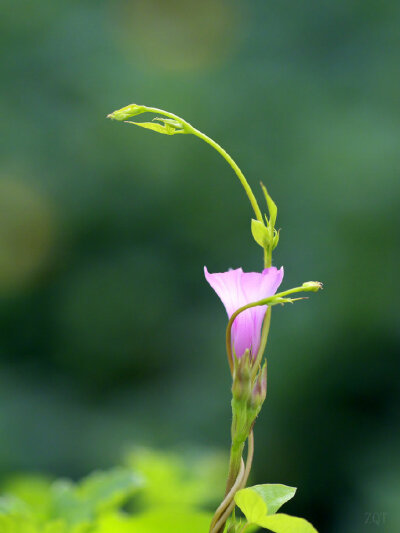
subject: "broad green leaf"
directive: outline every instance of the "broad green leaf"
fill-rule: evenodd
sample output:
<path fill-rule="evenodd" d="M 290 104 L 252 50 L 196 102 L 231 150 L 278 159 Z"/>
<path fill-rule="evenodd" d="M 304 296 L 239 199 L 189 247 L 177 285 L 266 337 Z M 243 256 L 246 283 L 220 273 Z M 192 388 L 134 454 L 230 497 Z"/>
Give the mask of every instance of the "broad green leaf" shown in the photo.
<path fill-rule="evenodd" d="M 90 533 L 133 533 L 131 519 L 128 515 L 124 515 L 115 513 L 105 515 L 99 519 L 96 525 Z"/>
<path fill-rule="evenodd" d="M 39 520 L 43 520 L 49 517 L 49 515 L 52 503 L 52 483 L 50 479 L 41 476 L 31 475 L 27 475 L 23 476 L 19 475 L 11 478 L 4 483 L 4 491 L 11 494 L 25 504 L 35 518 Z"/>
<path fill-rule="evenodd" d="M 52 517 L 66 519 L 69 524 L 82 524 L 89 523 L 95 519 L 100 513 L 117 509 L 133 494 L 143 485 L 143 479 L 134 473 L 130 469 L 118 468 L 103 472 L 94 472 L 84 479 L 77 485 L 67 481 L 59 481 L 53 485 L 53 498 Z"/>
<path fill-rule="evenodd" d="M 0 515 L 0 533 L 41 533 L 38 529 L 29 519 L 19 516 L 5 516 Z"/>
<path fill-rule="evenodd" d="M 237 506 L 241 509 L 249 523 L 253 523 L 260 524 L 260 520 L 261 520 L 266 516 L 267 512 L 267 506 L 263 500 L 258 493 L 250 488 L 246 488 L 238 491 L 235 495 L 235 502 Z"/>
<path fill-rule="evenodd" d="M 16 515 L 23 516 L 29 516 L 29 508 L 24 501 L 13 495 L 7 495 L 0 496 L 0 516 Z"/>
<path fill-rule="evenodd" d="M 212 514 L 198 511 L 188 511 L 170 508 L 158 510 L 149 511 L 131 519 L 132 529 L 135 533 L 165 533 L 167 532 L 180 533 L 203 533 L 207 532 L 212 518 Z"/>
<path fill-rule="evenodd" d="M 150 511 L 131 517 L 119 515 L 109 515 L 102 518 L 91 533 L 165 533 L 169 532 L 178 533 L 203 533 L 207 532 L 212 518 L 212 514 L 203 512 L 184 510 L 177 508 L 164 508 Z"/>
<path fill-rule="evenodd" d="M 251 229 L 253 237 L 257 244 L 259 244 L 263 249 L 267 244 L 268 246 L 269 238 L 269 231 L 267 227 L 261 222 L 258 220 L 252 219 L 251 222 Z"/>
<path fill-rule="evenodd" d="M 137 122 L 125 121 L 127 122 L 138 126 L 147 129 L 160 133 L 169 135 L 173 135 L 176 133 L 181 133 L 182 131 L 183 130 L 179 130 L 167 123 L 164 125 L 159 124 L 154 122 Z"/>
<path fill-rule="evenodd" d="M 177 453 L 173 452 L 161 452 L 137 447 L 127 458 L 128 464 L 147 481 L 137 497 L 142 507 L 155 506 L 166 506 L 195 507 L 206 504 L 216 505 L 224 489 L 224 478 L 226 471 L 227 458 L 225 454 L 217 452 L 212 453 L 198 452 L 194 451 Z"/>
<path fill-rule="evenodd" d="M 46 524 L 43 529 L 43 533 L 69 533 L 69 531 L 65 522 L 65 521 L 61 520 L 57 520 Z"/>
<path fill-rule="evenodd" d="M 282 505 L 294 497 L 297 489 L 296 488 L 280 484 L 263 484 L 261 485 L 256 485 L 248 488 L 248 489 L 256 492 L 263 500 L 267 507 L 267 514 L 270 515 L 275 514 Z"/>
<path fill-rule="evenodd" d="M 225 533 L 241 533 L 244 527 L 246 526 L 245 530 L 246 532 L 247 533 L 252 533 L 259 532 L 260 530 L 258 525 L 252 524 L 247 523 L 247 521 L 242 519 L 231 519 L 227 524 L 226 528 L 224 532 Z"/>
<path fill-rule="evenodd" d="M 114 509 L 118 507 L 125 502 L 127 498 L 141 488 L 144 484 L 143 478 L 129 469 L 123 468 L 115 468 L 105 472 L 101 471 L 95 472 L 83 479 L 76 489 L 76 493 L 79 499 L 90 502 L 94 509 L 98 512 Z"/>
<path fill-rule="evenodd" d="M 257 524 L 275 533 L 318 533 L 316 529 L 307 521 L 305 519 L 291 516 L 284 514 L 279 513 L 274 515 L 265 516 L 262 520 L 260 520 Z"/>

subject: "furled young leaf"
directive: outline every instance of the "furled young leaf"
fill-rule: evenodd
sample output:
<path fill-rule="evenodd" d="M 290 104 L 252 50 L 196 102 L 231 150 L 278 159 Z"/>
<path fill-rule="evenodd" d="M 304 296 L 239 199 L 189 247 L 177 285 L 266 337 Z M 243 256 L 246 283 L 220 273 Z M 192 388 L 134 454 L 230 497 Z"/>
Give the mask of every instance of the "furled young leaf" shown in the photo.
<path fill-rule="evenodd" d="M 252 219 L 251 222 L 251 229 L 253 237 L 257 244 L 258 244 L 263 248 L 268 244 L 270 236 L 269 231 L 263 223 L 258 220 Z"/>
<path fill-rule="evenodd" d="M 183 130 L 177 128 L 170 124 L 166 123 L 164 125 L 153 122 L 137 122 L 125 121 L 127 122 L 138 126 L 147 129 L 160 133 L 169 135 L 173 135 L 177 133 L 183 133 Z"/>
<path fill-rule="evenodd" d="M 184 127 L 182 123 L 174 119 L 170 119 L 161 117 L 156 117 L 152 120 L 161 122 L 165 124 L 168 124 L 172 126 L 177 129 L 181 130 L 185 128 Z"/>
<path fill-rule="evenodd" d="M 256 492 L 263 500 L 267 507 L 267 515 L 275 514 L 282 505 L 294 497 L 297 489 L 296 488 L 280 484 L 263 484 L 250 487 L 244 490 L 251 490 Z"/>
<path fill-rule="evenodd" d="M 255 491 L 250 488 L 246 488 L 238 491 L 235 496 L 235 501 L 237 506 L 241 509 L 249 523 L 259 524 L 262 519 L 266 516 L 267 512 L 267 506 L 260 495 Z"/>
<path fill-rule="evenodd" d="M 318 533 L 316 529 L 307 521 L 305 519 L 291 516 L 284 514 L 279 513 L 272 515 L 266 516 L 261 520 L 257 524 L 275 533 Z"/>

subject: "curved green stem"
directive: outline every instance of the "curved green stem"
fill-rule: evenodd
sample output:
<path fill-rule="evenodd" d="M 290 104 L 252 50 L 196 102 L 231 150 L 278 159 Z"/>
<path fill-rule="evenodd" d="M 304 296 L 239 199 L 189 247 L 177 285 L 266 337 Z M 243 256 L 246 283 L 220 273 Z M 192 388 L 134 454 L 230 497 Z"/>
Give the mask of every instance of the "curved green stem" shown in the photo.
<path fill-rule="evenodd" d="M 271 319 L 271 315 L 272 309 L 270 305 L 267 309 L 263 323 L 261 334 L 260 346 L 253 366 L 252 373 L 252 377 L 254 378 L 261 364 L 262 358 L 266 348 L 270 327 Z"/>
<path fill-rule="evenodd" d="M 254 302 L 248 304 L 237 309 L 230 317 L 226 330 L 226 349 L 228 358 L 228 362 L 233 375 L 233 360 L 231 336 L 231 332 L 234 321 L 238 315 L 246 310 L 257 306 L 268 305 L 275 305 L 279 303 L 284 303 L 287 301 L 295 301 L 293 300 L 285 300 L 285 297 L 291 294 L 301 292 L 308 292 L 312 289 L 302 286 L 278 293 L 270 297 Z M 267 337 L 269 329 L 269 324 L 267 323 L 268 330 L 264 336 L 263 342 L 266 344 Z M 258 353 L 260 355 L 260 349 Z M 259 355 L 257 355 L 258 360 Z"/>
<path fill-rule="evenodd" d="M 252 429 L 249 434 L 248 441 L 248 446 L 247 457 L 244 475 L 243 478 L 240 488 L 245 488 L 251 469 L 254 456 L 254 434 Z"/>
<path fill-rule="evenodd" d="M 210 533 L 218 531 L 221 526 L 221 519 L 227 519 L 231 511 L 232 501 L 234 504 L 234 496 L 237 491 L 241 488 L 243 480 L 245 473 L 245 466 L 242 458 L 240 468 L 240 469 L 235 482 L 226 496 L 220 505 L 217 509 L 210 525 Z M 228 513 L 228 508 L 230 510 Z"/>
<path fill-rule="evenodd" d="M 234 171 L 241 183 L 249 199 L 255 214 L 257 218 L 260 222 L 263 222 L 262 214 L 255 197 L 250 186 L 247 181 L 243 173 L 230 155 L 216 142 L 212 139 L 195 128 L 191 127 L 192 131 L 190 132 L 203 140 L 215 149 L 228 163 Z"/>
<path fill-rule="evenodd" d="M 185 133 L 189 133 L 194 135 L 201 139 L 214 148 L 228 163 L 235 172 L 243 187 L 250 201 L 251 205 L 258 220 L 263 222 L 262 214 L 252 190 L 243 173 L 233 159 L 219 144 L 186 121 L 182 118 L 170 112 L 153 107 L 141 106 L 145 111 L 165 116 L 182 123 Z"/>

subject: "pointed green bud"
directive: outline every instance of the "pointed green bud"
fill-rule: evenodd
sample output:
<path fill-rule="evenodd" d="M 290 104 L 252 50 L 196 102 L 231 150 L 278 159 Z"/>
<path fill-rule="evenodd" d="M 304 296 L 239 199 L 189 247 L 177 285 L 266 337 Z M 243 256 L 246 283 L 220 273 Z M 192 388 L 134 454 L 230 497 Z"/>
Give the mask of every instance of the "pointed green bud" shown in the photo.
<path fill-rule="evenodd" d="M 269 225 L 274 229 L 275 225 L 277 217 L 277 207 L 276 205 L 270 196 L 266 188 L 262 182 L 261 181 L 261 186 L 265 197 L 268 208 L 269 214 Z"/>
<path fill-rule="evenodd" d="M 252 391 L 250 403 L 251 408 L 258 412 L 261 408 L 264 402 L 266 397 L 267 387 L 267 363 L 265 362 L 263 366 L 259 371 Z"/>
<path fill-rule="evenodd" d="M 270 240 L 270 233 L 267 227 L 260 221 L 253 219 L 251 221 L 251 230 L 253 237 L 257 244 L 259 244 L 262 248 L 266 248 L 269 244 Z"/>
<path fill-rule="evenodd" d="M 113 112 L 106 116 L 114 120 L 120 121 L 124 121 L 127 119 L 140 114 L 146 112 L 146 107 L 134 104 L 132 104 L 127 106 Z"/>
<path fill-rule="evenodd" d="M 272 249 L 275 249 L 277 246 L 279 242 L 280 232 L 280 228 L 278 231 L 274 230 L 274 236 L 272 245 Z"/>
<path fill-rule="evenodd" d="M 311 281 L 307 282 L 304 282 L 302 286 L 302 289 L 307 291 L 316 292 L 323 288 L 323 284 L 321 282 L 315 281 Z"/>

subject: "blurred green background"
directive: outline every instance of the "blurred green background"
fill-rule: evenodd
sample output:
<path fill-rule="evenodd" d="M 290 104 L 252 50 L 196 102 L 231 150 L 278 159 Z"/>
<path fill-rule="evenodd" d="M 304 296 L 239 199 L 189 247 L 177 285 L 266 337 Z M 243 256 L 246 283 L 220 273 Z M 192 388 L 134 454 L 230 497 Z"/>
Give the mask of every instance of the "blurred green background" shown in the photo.
<path fill-rule="evenodd" d="M 368 513 L 388 513 L 382 531 L 400 531 L 400 432 L 399 329 L 396 323 L 399 261 L 400 7 L 399 1 L 230 1 L 226 0 L 66 1 L 3 1 L 0 22 L 1 60 L 0 273 L 0 475 L 25 470 L 77 477 L 97 467 L 113 466 L 131 444 L 170 448 L 188 446 L 227 449 L 229 443 L 230 385 L 224 349 L 225 310 L 203 278 L 203 264 L 212 272 L 240 266 L 247 270 L 261 270 L 261 251 L 249 236 L 251 209 L 235 176 L 222 158 L 205 144 L 191 136 L 168 137 L 105 120 L 106 114 L 131 102 L 164 108 L 180 115 L 221 143 L 236 158 L 259 197 L 258 182 L 263 180 L 278 205 L 281 238 L 274 264 L 285 267 L 284 289 L 313 278 L 324 282 L 326 289 L 309 300 L 274 310 L 269 348 L 269 396 L 256 427 L 254 482 L 281 482 L 301 487 L 287 511 L 310 519 L 323 532 L 359 533 L 377 525 L 366 523 Z"/>

